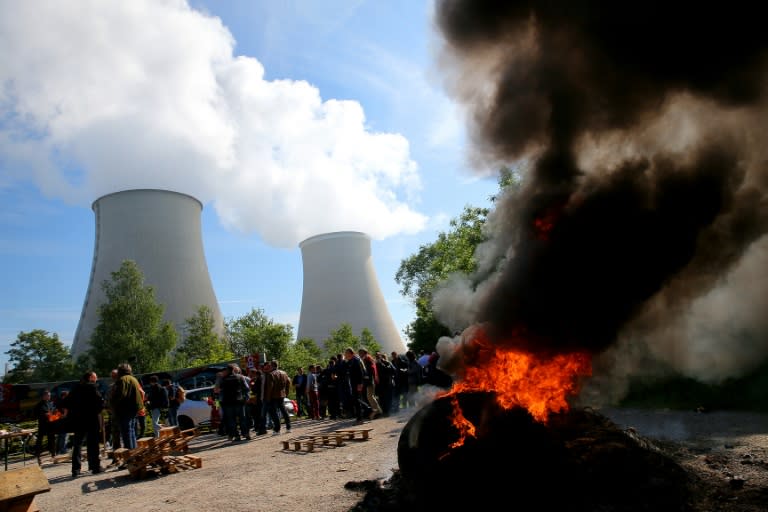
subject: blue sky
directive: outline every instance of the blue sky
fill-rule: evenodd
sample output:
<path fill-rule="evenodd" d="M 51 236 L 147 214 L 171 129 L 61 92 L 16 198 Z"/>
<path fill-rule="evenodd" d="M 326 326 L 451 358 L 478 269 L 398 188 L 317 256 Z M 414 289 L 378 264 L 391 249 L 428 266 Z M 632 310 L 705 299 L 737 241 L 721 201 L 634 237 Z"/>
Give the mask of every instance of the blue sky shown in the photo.
<path fill-rule="evenodd" d="M 91 203 L 104 194 L 130 188 L 168 188 L 197 196 L 203 203 L 203 241 L 211 279 L 224 316 L 231 319 L 258 307 L 276 321 L 298 327 L 302 285 L 301 255 L 297 243 L 311 235 L 340 230 L 361 230 L 373 237 L 373 259 L 384 296 L 400 331 L 413 317 L 413 308 L 400 294 L 394 276 L 400 262 L 430 241 L 467 205 L 485 206 L 497 187 L 494 174 L 470 167 L 462 111 L 446 96 L 429 1 L 198 1 L 10 2 L 0 1 L 0 284 L 0 364 L 7 362 L 6 351 L 19 332 L 39 328 L 57 334 L 67 346 L 72 342 L 85 297 L 93 254 L 95 226 Z"/>

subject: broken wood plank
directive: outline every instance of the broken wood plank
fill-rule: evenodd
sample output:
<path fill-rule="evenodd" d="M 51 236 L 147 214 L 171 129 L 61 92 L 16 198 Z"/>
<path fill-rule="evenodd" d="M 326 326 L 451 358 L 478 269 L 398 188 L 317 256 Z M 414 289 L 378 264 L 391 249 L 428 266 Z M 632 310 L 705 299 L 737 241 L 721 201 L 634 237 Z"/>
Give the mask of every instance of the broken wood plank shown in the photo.
<path fill-rule="evenodd" d="M 34 501 L 35 495 L 51 491 L 48 480 L 39 465 L 31 465 L 23 468 L 9 470 L 0 473 L 0 512 L 26 511 L 35 512 L 39 510 Z"/>

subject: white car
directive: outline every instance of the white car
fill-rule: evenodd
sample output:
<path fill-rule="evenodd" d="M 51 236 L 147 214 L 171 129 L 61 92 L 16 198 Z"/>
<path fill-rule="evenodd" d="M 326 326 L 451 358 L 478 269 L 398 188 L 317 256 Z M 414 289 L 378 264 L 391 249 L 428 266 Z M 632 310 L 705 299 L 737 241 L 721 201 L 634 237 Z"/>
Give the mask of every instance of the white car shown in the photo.
<path fill-rule="evenodd" d="M 214 414 L 212 405 L 214 398 L 213 386 L 186 390 L 185 401 L 179 406 L 177 418 L 179 427 L 183 430 L 204 426 L 208 426 L 212 428 L 217 428 L 220 416 L 217 410 Z M 214 422 L 216 424 L 212 424 L 212 415 Z"/>
<path fill-rule="evenodd" d="M 214 409 L 215 397 L 213 386 L 209 386 L 186 391 L 186 399 L 180 406 L 178 410 L 178 425 L 183 430 L 199 427 L 203 427 L 218 428 L 221 417 L 221 414 L 218 408 Z M 296 405 L 295 401 L 285 397 L 284 401 L 286 408 L 290 416 L 295 416 L 296 409 Z"/>

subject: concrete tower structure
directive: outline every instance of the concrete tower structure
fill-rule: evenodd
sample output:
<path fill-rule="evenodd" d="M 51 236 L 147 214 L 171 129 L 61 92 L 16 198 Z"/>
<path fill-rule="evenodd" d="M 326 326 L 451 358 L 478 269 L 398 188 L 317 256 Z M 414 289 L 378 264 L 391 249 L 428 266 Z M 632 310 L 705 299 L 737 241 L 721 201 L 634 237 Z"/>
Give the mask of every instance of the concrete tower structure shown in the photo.
<path fill-rule="evenodd" d="M 363 328 L 368 328 L 387 355 L 392 351 L 403 352 L 405 347 L 383 297 L 372 262 L 370 237 L 363 233 L 346 231 L 318 235 L 307 239 L 298 244 L 302 252 L 303 270 L 303 289 L 298 334 L 298 338 L 313 338 L 320 346 L 343 322 L 350 325 L 358 337 Z"/>
<path fill-rule="evenodd" d="M 89 284 L 81 316 L 72 346 L 72 353 L 75 358 L 90 348 L 90 338 L 98 323 L 98 307 L 107 300 L 101 287 L 102 282 L 111 280 L 111 273 L 119 269 L 123 261 L 129 259 L 135 261 L 145 277 L 145 285 L 153 286 L 156 301 L 164 306 L 164 320 L 175 326 L 181 341 L 183 334 L 182 329 L 185 319 L 195 315 L 201 305 L 207 305 L 213 313 L 218 332 L 223 332 L 223 319 L 211 282 L 203 249 L 201 221 L 202 203 L 191 196 L 166 190 L 138 189 L 108 194 L 96 200 L 92 206 L 96 220 L 95 247 Z"/>

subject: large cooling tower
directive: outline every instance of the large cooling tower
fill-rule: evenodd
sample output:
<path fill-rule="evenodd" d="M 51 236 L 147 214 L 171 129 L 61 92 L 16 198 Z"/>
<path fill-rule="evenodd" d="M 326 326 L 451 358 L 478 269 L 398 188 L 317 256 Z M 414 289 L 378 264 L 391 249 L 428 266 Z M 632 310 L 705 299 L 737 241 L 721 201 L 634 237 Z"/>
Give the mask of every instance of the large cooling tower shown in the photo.
<path fill-rule="evenodd" d="M 303 292 L 297 339 L 312 338 L 320 345 L 343 323 L 350 324 L 355 335 L 359 335 L 363 328 L 368 328 L 387 355 L 392 351 L 403 352 L 405 347 L 387 307 L 376 276 L 371 257 L 371 239 L 361 232 L 334 232 L 309 238 L 298 244 L 302 252 L 303 268 Z"/>
<path fill-rule="evenodd" d="M 162 190 L 140 189 L 113 193 L 97 199 L 92 206 L 96 221 L 95 247 L 89 284 L 83 309 L 72 347 L 72 353 L 75 358 L 90 348 L 90 338 L 98 322 L 98 307 L 106 300 L 101 286 L 103 281 L 111 281 L 113 272 L 117 271 L 126 258 L 135 261 L 145 277 L 145 284 L 154 288 L 156 302 L 164 305 L 164 320 L 174 325 L 182 338 L 182 327 L 186 319 L 195 315 L 201 304 L 211 308 L 219 333 L 223 328 L 223 320 L 208 271 L 202 243 L 201 217 L 202 205 L 197 199 L 184 194 Z"/>

